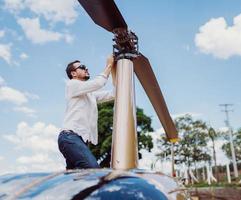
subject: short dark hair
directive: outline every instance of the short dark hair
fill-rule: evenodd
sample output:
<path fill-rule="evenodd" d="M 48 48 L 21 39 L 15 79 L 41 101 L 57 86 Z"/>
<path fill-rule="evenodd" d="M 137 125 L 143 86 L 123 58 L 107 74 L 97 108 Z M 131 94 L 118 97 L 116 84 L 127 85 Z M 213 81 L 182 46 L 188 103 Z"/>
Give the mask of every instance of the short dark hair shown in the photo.
<path fill-rule="evenodd" d="M 80 63 L 80 61 L 78 60 L 76 60 L 72 62 L 67 65 L 66 72 L 69 79 L 72 79 L 73 78 L 71 74 L 71 72 L 75 69 L 74 64 L 76 63 Z"/>

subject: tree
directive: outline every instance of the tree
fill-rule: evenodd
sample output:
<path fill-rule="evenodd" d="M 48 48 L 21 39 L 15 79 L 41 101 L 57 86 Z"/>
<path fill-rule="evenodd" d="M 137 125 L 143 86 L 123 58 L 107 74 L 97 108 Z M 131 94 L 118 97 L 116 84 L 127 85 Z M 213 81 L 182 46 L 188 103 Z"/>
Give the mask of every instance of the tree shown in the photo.
<path fill-rule="evenodd" d="M 218 181 L 219 179 L 219 174 L 217 166 L 216 152 L 215 147 L 215 141 L 218 137 L 218 133 L 213 129 L 215 128 L 209 127 L 208 132 L 209 138 L 211 139 L 212 143 L 213 157 L 215 168 L 215 173 L 217 177 Z"/>
<path fill-rule="evenodd" d="M 109 167 L 110 163 L 111 153 L 112 133 L 113 129 L 113 112 L 114 102 L 112 101 L 113 102 L 109 102 L 103 103 L 98 105 L 98 130 L 99 136 L 98 141 L 99 141 L 97 145 L 89 145 L 92 152 L 95 156 L 97 159 L 101 161 L 100 166 L 103 167 Z M 143 149 L 143 148 L 148 150 L 149 151 L 153 148 L 152 137 L 147 135 L 144 133 L 153 131 L 153 128 L 151 126 L 151 118 L 145 115 L 143 111 L 143 109 L 137 107 L 137 113 L 136 111 L 137 119 L 137 123 L 138 145 L 138 150 Z M 141 155 L 139 152 L 139 157 L 141 157 Z"/>
<path fill-rule="evenodd" d="M 236 158 L 237 161 L 241 160 L 241 128 L 239 128 L 238 131 L 233 133 L 233 141 L 234 147 Z M 230 146 L 230 142 L 228 140 L 226 143 L 222 145 L 222 149 L 223 149 L 228 158 L 232 160 L 231 150 Z"/>
<path fill-rule="evenodd" d="M 174 144 L 174 153 L 176 156 L 175 164 L 180 164 L 184 163 L 187 165 L 188 169 L 192 166 L 194 166 L 196 172 L 196 163 L 204 161 L 209 161 L 210 163 L 211 158 L 207 150 L 208 132 L 208 128 L 205 122 L 198 120 L 194 120 L 190 115 L 186 115 L 178 118 L 174 121 L 179 134 L 179 138 L 180 138 L 179 142 Z M 159 147 L 161 151 L 157 156 L 162 158 L 166 155 L 169 159 L 171 155 L 171 144 L 163 136 L 162 140 L 159 140 Z"/>

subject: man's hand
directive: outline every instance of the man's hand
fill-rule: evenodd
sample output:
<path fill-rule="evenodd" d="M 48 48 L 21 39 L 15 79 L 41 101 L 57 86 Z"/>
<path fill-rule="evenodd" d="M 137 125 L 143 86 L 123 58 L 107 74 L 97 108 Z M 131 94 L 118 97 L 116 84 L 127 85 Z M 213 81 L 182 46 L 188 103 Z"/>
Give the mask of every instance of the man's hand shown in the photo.
<path fill-rule="evenodd" d="M 107 59 L 107 67 L 109 65 L 113 66 L 114 64 L 114 59 L 113 55 L 109 55 Z"/>
<path fill-rule="evenodd" d="M 113 55 L 110 55 L 107 59 L 107 63 L 103 73 L 108 77 L 109 77 L 109 75 L 114 64 L 114 59 Z"/>

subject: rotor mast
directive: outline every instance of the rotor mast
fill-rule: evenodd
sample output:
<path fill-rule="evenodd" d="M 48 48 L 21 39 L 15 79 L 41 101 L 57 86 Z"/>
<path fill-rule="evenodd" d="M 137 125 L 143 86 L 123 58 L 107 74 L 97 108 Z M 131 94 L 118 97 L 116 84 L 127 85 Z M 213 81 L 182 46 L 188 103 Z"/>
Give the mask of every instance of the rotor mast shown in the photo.
<path fill-rule="evenodd" d="M 136 125 L 136 108 L 135 99 L 134 76 L 134 69 L 132 59 L 138 55 L 138 39 L 136 35 L 132 32 L 125 29 L 116 29 L 114 32 L 114 38 L 113 53 L 117 61 L 116 72 L 116 92 L 114 114 L 114 120 L 112 142 L 111 167 L 115 169 L 130 169 L 138 167 L 138 147 Z"/>

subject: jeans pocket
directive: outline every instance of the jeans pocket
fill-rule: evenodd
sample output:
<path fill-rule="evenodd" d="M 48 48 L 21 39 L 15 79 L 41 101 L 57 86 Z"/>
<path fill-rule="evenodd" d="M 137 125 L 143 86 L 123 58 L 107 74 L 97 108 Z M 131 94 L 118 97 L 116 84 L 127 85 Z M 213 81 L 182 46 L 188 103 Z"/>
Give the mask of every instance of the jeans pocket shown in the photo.
<path fill-rule="evenodd" d="M 60 152 L 61 152 L 63 153 L 67 144 L 73 144 L 75 143 L 71 140 L 72 139 L 67 136 L 70 134 L 64 133 L 60 133 L 58 139 L 58 145 Z"/>
<path fill-rule="evenodd" d="M 78 138 L 78 135 L 74 133 L 70 132 L 67 132 L 67 131 L 63 133 L 61 132 L 58 138 L 58 142 L 60 143 L 65 142 L 72 144 L 73 144 L 76 139 L 77 136 Z"/>

